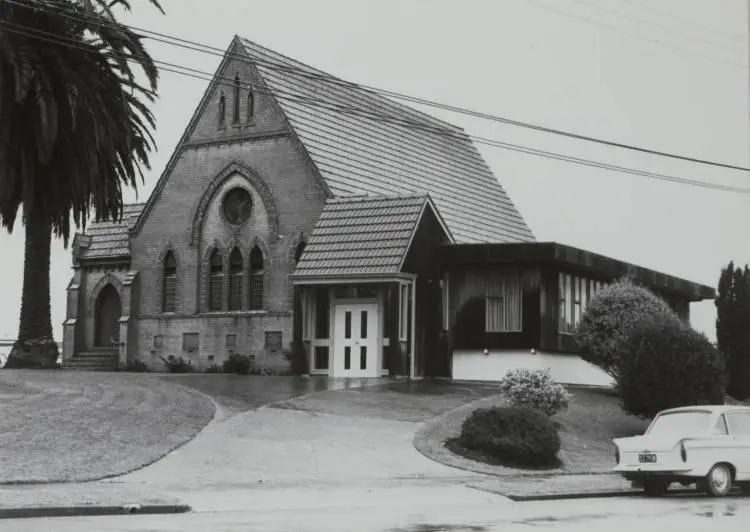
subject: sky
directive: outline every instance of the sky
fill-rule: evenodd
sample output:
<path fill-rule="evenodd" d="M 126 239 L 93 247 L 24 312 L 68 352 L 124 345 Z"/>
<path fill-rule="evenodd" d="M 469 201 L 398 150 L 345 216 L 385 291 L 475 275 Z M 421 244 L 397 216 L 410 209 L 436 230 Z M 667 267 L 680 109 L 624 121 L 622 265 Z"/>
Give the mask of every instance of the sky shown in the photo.
<path fill-rule="evenodd" d="M 743 0 L 406 0 L 160 0 L 167 14 L 162 15 L 145 0 L 131 0 L 133 13 L 121 16 L 121 22 L 225 50 L 235 33 L 343 79 L 529 123 L 656 150 L 746 167 L 750 158 L 747 1 Z M 750 195 L 636 176 L 480 145 L 479 150 L 540 241 L 556 241 L 715 287 L 721 268 L 729 262 L 750 263 Z M 435 109 L 420 108 L 464 128 L 470 134 L 557 153 L 709 183 L 750 189 L 748 173 L 627 151 Z M 146 201 L 209 82 L 168 72 L 161 73 L 158 101 L 152 106 L 157 122 L 155 152 L 136 199 Z M 0 274 L 6 279 L 3 304 L 0 308 L 0 339 L 17 335 L 23 272 L 23 230 L 19 225 L 12 235 L 0 234 Z M 52 319 L 56 341 L 61 341 L 66 307 L 66 288 L 72 275 L 71 253 L 55 240 L 51 258 Z M 214 74 L 221 57 L 147 40 L 146 47 L 155 59 Z M 711 301 L 691 305 L 692 325 L 715 339 L 715 307 Z M 126 191 L 126 201 L 136 200 L 134 192 Z"/>

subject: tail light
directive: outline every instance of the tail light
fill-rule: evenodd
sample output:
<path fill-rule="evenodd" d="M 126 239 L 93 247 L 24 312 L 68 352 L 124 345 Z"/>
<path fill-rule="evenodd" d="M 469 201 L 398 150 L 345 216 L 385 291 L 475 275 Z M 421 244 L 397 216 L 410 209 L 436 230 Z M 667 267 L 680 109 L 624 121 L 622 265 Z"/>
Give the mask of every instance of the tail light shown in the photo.
<path fill-rule="evenodd" d="M 680 455 L 683 462 L 686 462 L 687 460 L 687 452 L 685 447 L 684 442 L 681 442 L 680 449 Z"/>
<path fill-rule="evenodd" d="M 620 460 L 620 455 L 619 448 L 616 447 L 615 450 L 615 459 L 617 464 L 619 464 Z"/>

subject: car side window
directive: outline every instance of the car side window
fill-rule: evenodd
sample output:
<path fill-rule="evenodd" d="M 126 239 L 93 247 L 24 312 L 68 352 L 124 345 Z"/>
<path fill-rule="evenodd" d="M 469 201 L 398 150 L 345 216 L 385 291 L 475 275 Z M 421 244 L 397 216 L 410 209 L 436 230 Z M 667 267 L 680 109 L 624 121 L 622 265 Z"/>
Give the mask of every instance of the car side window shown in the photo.
<path fill-rule="evenodd" d="M 724 435 L 728 435 L 728 429 L 726 420 L 723 414 L 718 417 L 717 422 L 714 428 L 714 433 Z"/>
<path fill-rule="evenodd" d="M 750 413 L 746 412 L 734 412 L 727 414 L 729 426 L 731 426 L 732 434 L 750 436 Z"/>

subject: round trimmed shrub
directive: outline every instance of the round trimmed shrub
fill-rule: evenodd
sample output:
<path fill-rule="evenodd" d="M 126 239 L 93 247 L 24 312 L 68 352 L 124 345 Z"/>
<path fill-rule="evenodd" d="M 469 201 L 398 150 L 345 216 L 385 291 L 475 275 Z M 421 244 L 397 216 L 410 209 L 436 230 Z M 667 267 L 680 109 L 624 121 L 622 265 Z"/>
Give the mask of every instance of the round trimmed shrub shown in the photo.
<path fill-rule="evenodd" d="M 622 348 L 631 331 L 645 324 L 681 325 L 682 321 L 664 300 L 646 288 L 635 284 L 626 277 L 607 286 L 595 295 L 589 303 L 574 336 L 580 349 L 580 355 L 582 359 L 604 370 L 617 382 L 623 354 Z"/>
<path fill-rule="evenodd" d="M 539 411 L 547 416 L 552 416 L 568 407 L 570 396 L 563 386 L 554 381 L 549 369 L 530 370 L 526 369 L 515 369 L 507 372 L 506 376 L 499 383 L 500 390 L 505 395 L 512 406 L 519 407 L 527 407 Z"/>
<path fill-rule="evenodd" d="M 463 423 L 458 442 L 464 449 L 479 451 L 494 459 L 505 463 L 530 467 L 540 467 L 557 465 L 557 455 L 561 444 L 557 429 L 551 420 L 537 410 L 521 407 L 496 407 L 492 408 L 481 408 L 472 412 Z"/>
<path fill-rule="evenodd" d="M 625 355 L 617 384 L 625 411 L 638 416 L 651 418 L 661 410 L 683 406 L 707 404 L 724 404 L 725 388 L 724 358 L 715 346 L 704 335 L 684 324 L 650 323 L 632 331 L 623 347 Z"/>

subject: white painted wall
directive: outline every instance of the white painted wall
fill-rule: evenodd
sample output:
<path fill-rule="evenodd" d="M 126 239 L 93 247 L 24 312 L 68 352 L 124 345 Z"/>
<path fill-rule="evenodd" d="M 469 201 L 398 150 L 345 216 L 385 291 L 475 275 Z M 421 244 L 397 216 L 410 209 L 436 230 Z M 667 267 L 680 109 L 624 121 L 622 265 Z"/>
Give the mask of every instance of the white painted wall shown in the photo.
<path fill-rule="evenodd" d="M 549 368 L 555 381 L 565 384 L 571 384 L 595 386 L 609 386 L 613 384 L 612 379 L 602 370 L 584 361 L 578 356 L 574 354 L 561 354 L 537 351 L 534 355 L 528 350 L 490 350 L 486 356 L 481 350 L 453 350 L 453 368 L 452 379 L 457 380 L 494 381 L 501 380 L 509 370 L 518 368 L 537 369 Z"/>

